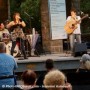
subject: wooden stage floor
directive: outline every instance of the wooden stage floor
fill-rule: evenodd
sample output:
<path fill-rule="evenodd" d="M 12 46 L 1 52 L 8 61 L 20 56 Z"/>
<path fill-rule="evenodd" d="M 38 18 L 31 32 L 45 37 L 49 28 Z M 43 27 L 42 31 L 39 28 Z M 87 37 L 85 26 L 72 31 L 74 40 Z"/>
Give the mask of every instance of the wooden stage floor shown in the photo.
<path fill-rule="evenodd" d="M 82 56 L 78 57 L 74 57 L 69 54 L 48 54 L 44 55 L 40 55 L 39 57 L 28 57 L 28 59 L 20 60 L 17 59 L 19 58 L 15 58 L 17 62 L 18 66 L 17 70 L 15 71 L 18 72 L 23 72 L 24 70 L 31 69 L 37 71 L 45 71 L 46 70 L 45 67 L 45 61 L 48 59 L 53 59 L 54 60 L 54 64 L 55 68 L 62 69 L 62 70 L 69 69 L 77 69 L 80 65 L 79 61 L 81 57 Z"/>

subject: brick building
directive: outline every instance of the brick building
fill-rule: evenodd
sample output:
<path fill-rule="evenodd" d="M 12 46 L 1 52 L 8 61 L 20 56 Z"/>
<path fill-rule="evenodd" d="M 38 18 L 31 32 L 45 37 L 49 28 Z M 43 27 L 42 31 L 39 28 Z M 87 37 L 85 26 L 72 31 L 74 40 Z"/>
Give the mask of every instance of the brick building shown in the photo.
<path fill-rule="evenodd" d="M 48 0 L 41 0 L 41 17 L 42 27 L 41 25 L 42 31 L 42 39 L 44 51 L 45 49 L 47 52 L 54 53 L 63 53 L 63 40 L 51 40 L 50 35 L 50 24 L 49 19 L 50 21 L 49 16 L 49 11 L 48 4 Z M 66 11 L 67 17 L 69 15 L 70 11 L 71 8 L 74 7 L 77 9 L 77 12 L 80 11 L 80 0 L 66 0 Z"/>

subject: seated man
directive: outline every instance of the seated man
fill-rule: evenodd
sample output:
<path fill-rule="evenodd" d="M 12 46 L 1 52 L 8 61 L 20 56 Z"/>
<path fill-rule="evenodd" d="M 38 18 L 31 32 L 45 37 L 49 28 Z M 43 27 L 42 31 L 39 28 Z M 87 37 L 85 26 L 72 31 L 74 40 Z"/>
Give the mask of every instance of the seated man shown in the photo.
<path fill-rule="evenodd" d="M 3 41 L 4 38 L 9 38 L 9 32 L 6 28 L 5 30 L 5 27 L 3 23 L 0 23 L 0 41 Z"/>
<path fill-rule="evenodd" d="M 36 84 L 40 86 L 44 85 L 43 84 L 43 81 L 46 74 L 50 71 L 55 69 L 54 65 L 54 61 L 52 59 L 48 59 L 45 61 L 45 65 L 46 71 L 45 73 L 41 73 L 37 79 L 37 80 Z"/>
<path fill-rule="evenodd" d="M 9 55 L 8 56 L 5 52 L 5 43 L 4 42 L 0 42 L 0 88 L 3 88 L 2 86 L 5 85 L 3 86 L 8 85 L 10 86 L 11 84 L 12 86 L 15 85 L 15 82 L 14 79 L 15 81 L 13 73 L 16 68 L 17 68 L 17 64 L 13 56 Z M 6 78 L 10 76 L 12 78 Z M 0 89 L 0 90 L 1 90 L 2 89 Z"/>
<path fill-rule="evenodd" d="M 43 88 L 42 89 L 38 87 L 40 86 L 36 86 L 36 79 L 37 77 L 35 72 L 31 70 L 27 70 L 25 71 L 24 71 L 22 75 L 22 79 L 24 84 L 24 87 L 21 88 L 24 90 L 45 90 L 47 89 Z"/>

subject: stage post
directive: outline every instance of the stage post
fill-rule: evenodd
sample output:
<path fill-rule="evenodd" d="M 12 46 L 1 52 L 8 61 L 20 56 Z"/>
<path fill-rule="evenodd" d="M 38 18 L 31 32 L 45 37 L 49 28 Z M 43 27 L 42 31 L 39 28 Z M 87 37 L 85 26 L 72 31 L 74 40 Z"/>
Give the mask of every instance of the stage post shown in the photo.
<path fill-rule="evenodd" d="M 56 54 L 64 52 L 63 51 L 63 40 L 57 39 L 59 40 L 53 40 L 51 39 L 50 26 L 50 22 L 49 13 L 48 0 L 41 0 L 41 22 L 42 26 L 41 24 L 42 37 L 42 41 L 44 50 L 51 53 L 56 53 Z"/>
<path fill-rule="evenodd" d="M 1 11 L 0 17 L 0 21 L 3 22 L 8 19 L 8 0 L 0 0 L 0 13 Z"/>

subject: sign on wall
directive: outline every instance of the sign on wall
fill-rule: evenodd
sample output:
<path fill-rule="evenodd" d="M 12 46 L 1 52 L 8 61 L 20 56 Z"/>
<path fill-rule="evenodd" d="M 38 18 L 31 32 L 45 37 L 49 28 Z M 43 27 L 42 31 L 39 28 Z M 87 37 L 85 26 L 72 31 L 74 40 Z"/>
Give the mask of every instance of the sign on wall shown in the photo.
<path fill-rule="evenodd" d="M 49 10 L 50 20 L 50 24 L 51 34 L 52 40 L 59 39 L 66 39 L 67 37 L 67 35 L 64 29 L 64 27 L 66 20 L 66 5 L 65 0 L 49 0 Z"/>

